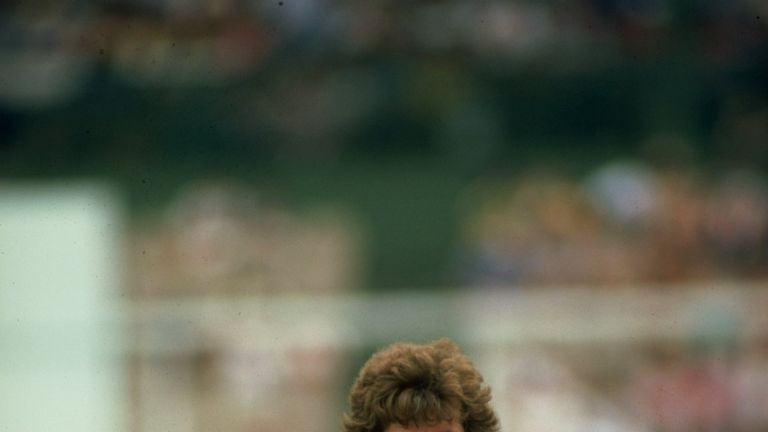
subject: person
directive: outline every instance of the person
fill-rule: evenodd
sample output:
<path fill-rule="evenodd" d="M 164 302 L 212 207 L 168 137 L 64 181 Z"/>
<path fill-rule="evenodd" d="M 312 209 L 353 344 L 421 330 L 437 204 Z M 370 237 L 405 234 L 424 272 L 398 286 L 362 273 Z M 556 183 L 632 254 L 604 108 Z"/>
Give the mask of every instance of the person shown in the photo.
<path fill-rule="evenodd" d="M 429 344 L 421 345 L 400 342 L 393 344 L 374 354 L 363 366 L 350 390 L 348 411 L 343 416 L 344 432 L 499 432 L 499 422 L 490 404 L 491 390 L 475 367 L 452 340 L 444 338 Z"/>

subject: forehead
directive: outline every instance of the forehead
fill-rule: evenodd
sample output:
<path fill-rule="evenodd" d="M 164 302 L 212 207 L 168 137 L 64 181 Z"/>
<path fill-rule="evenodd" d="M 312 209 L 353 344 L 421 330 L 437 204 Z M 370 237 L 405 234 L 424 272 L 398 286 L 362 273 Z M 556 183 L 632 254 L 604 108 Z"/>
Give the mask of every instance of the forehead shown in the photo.
<path fill-rule="evenodd" d="M 384 432 L 464 432 L 462 425 L 457 422 L 448 422 L 444 421 L 434 425 L 412 426 L 404 426 L 397 424 L 392 424 L 387 427 Z"/>

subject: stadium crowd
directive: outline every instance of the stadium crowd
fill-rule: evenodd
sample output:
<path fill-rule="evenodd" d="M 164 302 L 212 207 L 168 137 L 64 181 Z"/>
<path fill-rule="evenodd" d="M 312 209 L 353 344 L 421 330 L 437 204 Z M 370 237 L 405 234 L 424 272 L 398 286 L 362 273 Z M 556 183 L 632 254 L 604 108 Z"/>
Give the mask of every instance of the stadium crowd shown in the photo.
<path fill-rule="evenodd" d="M 472 214 L 466 230 L 466 248 L 459 254 L 464 280 L 472 284 L 487 285 L 528 285 L 535 286 L 561 284 L 606 285 L 648 283 L 675 283 L 715 279 L 756 279 L 765 277 L 768 264 L 768 190 L 764 179 L 758 172 L 736 169 L 708 177 L 687 167 L 664 170 L 655 169 L 637 160 L 622 160 L 602 165 L 579 181 L 553 174 L 539 173 L 524 176 L 517 180 L 477 185 L 467 199 L 468 213 Z"/>

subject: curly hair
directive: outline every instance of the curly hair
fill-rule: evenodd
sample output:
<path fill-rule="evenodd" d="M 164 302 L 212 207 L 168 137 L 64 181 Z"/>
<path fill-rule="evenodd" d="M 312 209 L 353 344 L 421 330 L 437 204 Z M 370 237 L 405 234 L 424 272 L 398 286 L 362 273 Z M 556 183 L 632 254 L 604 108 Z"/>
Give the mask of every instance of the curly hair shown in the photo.
<path fill-rule="evenodd" d="M 395 343 L 374 354 L 364 365 L 352 387 L 349 397 L 349 410 L 343 417 L 344 432 L 383 432 L 390 424 L 409 425 L 430 425 L 444 421 L 461 423 L 465 432 L 498 432 L 499 428 L 497 417 L 490 405 L 491 395 L 490 389 L 484 382 L 482 377 L 455 343 L 446 337 L 430 344 L 420 345 L 405 343 Z"/>

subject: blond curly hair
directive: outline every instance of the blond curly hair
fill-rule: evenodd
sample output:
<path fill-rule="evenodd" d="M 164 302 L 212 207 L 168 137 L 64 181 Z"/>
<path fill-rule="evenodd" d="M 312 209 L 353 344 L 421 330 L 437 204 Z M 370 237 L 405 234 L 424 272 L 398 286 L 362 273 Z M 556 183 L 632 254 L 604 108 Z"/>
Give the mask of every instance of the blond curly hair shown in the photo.
<path fill-rule="evenodd" d="M 390 425 L 429 425 L 444 421 L 461 423 L 465 432 L 499 432 L 498 420 L 490 405 L 491 395 L 490 389 L 484 382 L 482 377 L 455 343 L 446 337 L 430 344 L 420 345 L 405 343 L 395 343 L 374 354 L 364 365 L 352 387 L 349 397 L 349 411 L 343 415 L 343 432 L 382 432 Z"/>

